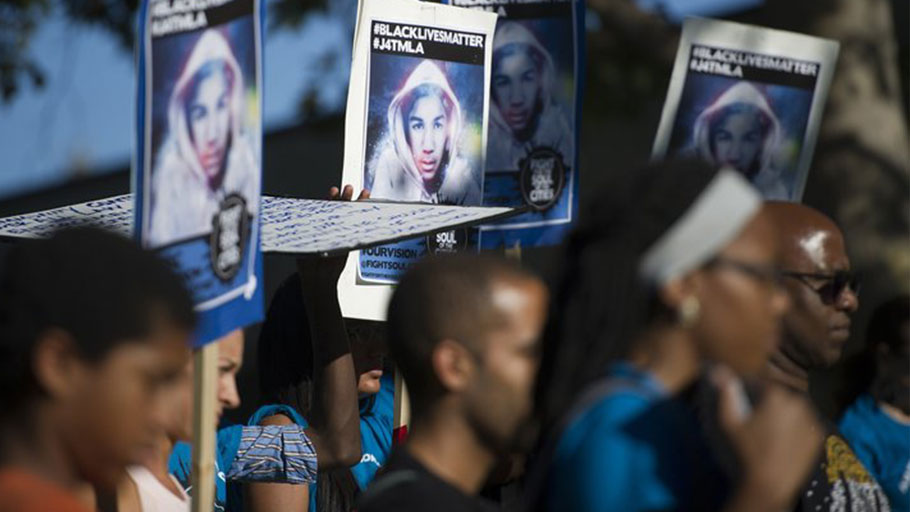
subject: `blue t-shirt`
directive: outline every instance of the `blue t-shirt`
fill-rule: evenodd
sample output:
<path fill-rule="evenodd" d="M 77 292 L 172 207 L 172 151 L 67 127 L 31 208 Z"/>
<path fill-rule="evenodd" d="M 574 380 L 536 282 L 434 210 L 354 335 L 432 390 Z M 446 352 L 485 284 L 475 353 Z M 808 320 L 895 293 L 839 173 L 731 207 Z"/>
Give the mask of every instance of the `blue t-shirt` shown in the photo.
<path fill-rule="evenodd" d="M 392 445 L 392 438 L 394 406 L 394 378 L 390 375 L 382 375 L 380 391 L 373 398 L 361 400 L 360 415 L 360 432 L 362 453 L 361 462 L 352 467 L 351 471 L 361 491 L 365 490 L 374 477 L 379 468 L 384 465 L 389 455 Z"/>
<path fill-rule="evenodd" d="M 360 431 L 362 455 L 360 463 L 351 467 L 351 472 L 360 490 L 365 490 L 379 469 L 387 461 L 392 445 L 392 429 L 394 406 L 394 378 L 390 375 L 382 375 L 380 391 L 374 396 L 360 400 Z M 296 424 L 306 427 L 308 422 L 294 409 L 283 405 L 267 405 L 259 408 L 248 421 L 248 425 L 258 425 L 264 418 L 277 414 L 283 414 Z M 317 486 L 313 482 L 309 487 L 309 511 L 316 511 Z"/>
<path fill-rule="evenodd" d="M 654 377 L 626 363 L 616 363 L 611 366 L 603 383 L 603 394 L 570 421 L 558 442 L 549 474 L 548 509 L 584 512 L 598 512 L 607 510 L 638 511 L 679 510 L 711 510 L 720 508 L 726 495 L 725 479 L 710 455 L 693 410 L 680 400 L 672 398 Z"/>
<path fill-rule="evenodd" d="M 242 426 L 236 425 L 218 430 L 217 434 L 215 467 L 216 481 L 216 488 L 214 510 L 221 511 L 225 510 L 228 502 L 226 476 L 224 468 L 230 468 L 233 463 L 241 438 Z M 191 444 L 184 442 L 177 442 L 169 458 L 169 472 L 175 476 L 181 485 L 188 493 L 191 489 Z"/>
<path fill-rule="evenodd" d="M 899 423 L 885 413 L 870 394 L 863 394 L 846 411 L 840 421 L 839 430 L 861 462 L 876 479 L 889 499 L 893 511 L 910 511 L 910 425 Z"/>

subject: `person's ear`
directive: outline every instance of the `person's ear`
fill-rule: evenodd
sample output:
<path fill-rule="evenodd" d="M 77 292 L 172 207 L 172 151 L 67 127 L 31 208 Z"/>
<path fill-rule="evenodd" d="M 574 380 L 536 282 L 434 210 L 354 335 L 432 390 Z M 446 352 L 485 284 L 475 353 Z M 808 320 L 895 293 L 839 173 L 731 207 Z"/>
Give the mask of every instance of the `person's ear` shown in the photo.
<path fill-rule="evenodd" d="M 667 308 L 675 313 L 679 324 L 688 327 L 696 323 L 701 314 L 700 281 L 697 271 L 668 282 L 658 290 L 658 295 L 661 301 Z"/>
<path fill-rule="evenodd" d="M 658 291 L 658 297 L 668 308 L 674 311 L 678 311 L 682 304 L 690 297 L 701 298 L 700 294 L 702 286 L 701 272 L 696 271 L 674 279 L 663 285 Z"/>
<path fill-rule="evenodd" d="M 32 358 L 33 370 L 36 381 L 41 390 L 52 398 L 66 397 L 72 394 L 77 388 L 76 384 L 83 373 L 85 363 L 79 354 L 75 339 L 68 333 L 62 329 L 52 328 L 43 332 L 36 341 Z"/>
<path fill-rule="evenodd" d="M 459 392 L 465 389 L 474 378 L 474 359 L 465 346 L 454 340 L 447 339 L 438 343 L 434 349 L 431 358 L 434 371 L 440 383 L 445 390 L 452 392 Z"/>

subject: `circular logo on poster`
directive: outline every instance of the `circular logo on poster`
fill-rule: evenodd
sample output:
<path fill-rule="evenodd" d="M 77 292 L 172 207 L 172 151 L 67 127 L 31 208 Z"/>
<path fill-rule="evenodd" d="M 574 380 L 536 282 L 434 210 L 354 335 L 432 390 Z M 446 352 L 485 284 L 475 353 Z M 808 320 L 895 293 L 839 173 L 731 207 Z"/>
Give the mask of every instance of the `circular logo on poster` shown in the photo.
<path fill-rule="evenodd" d="M 246 210 L 246 200 L 238 194 L 230 194 L 220 203 L 218 212 L 213 216 L 210 240 L 210 260 L 214 274 L 223 281 L 227 281 L 236 276 L 242 266 L 243 258 L 248 241 L 252 217 Z"/>
<path fill-rule="evenodd" d="M 565 173 L 565 167 L 560 154 L 550 148 L 535 148 L 521 163 L 520 184 L 523 197 L 526 203 L 537 211 L 545 211 L 551 208 L 558 200 L 564 187 Z"/>
<path fill-rule="evenodd" d="M 468 229 L 457 229 L 428 235 L 426 239 L 428 253 L 433 255 L 440 254 L 450 254 L 466 248 L 468 240 Z"/>

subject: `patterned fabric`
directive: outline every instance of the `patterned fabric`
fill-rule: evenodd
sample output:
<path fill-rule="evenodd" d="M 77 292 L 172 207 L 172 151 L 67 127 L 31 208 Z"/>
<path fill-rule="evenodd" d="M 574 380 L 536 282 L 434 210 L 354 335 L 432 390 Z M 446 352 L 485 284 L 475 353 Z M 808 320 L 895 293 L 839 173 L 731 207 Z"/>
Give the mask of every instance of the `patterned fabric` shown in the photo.
<path fill-rule="evenodd" d="M 842 437 L 837 433 L 831 433 L 826 437 L 822 460 L 815 472 L 811 481 L 802 494 L 797 510 L 804 512 L 890 512 L 891 508 L 888 500 L 879 484 L 863 465 Z"/>
<path fill-rule="evenodd" d="M 238 490 L 240 486 L 232 485 L 229 493 L 228 481 L 266 481 L 304 483 L 315 482 L 317 470 L 315 449 L 304 431 L 304 427 L 298 425 L 262 427 L 233 425 L 219 430 L 217 436 L 215 467 L 216 479 L 215 511 L 237 510 L 242 502 Z M 170 456 L 169 470 L 191 496 L 191 446 L 184 442 L 178 442 Z M 229 468 L 226 474 L 223 468 Z"/>
<path fill-rule="evenodd" d="M 237 454 L 226 476 L 227 480 L 236 481 L 276 481 L 298 484 L 316 481 L 317 469 L 317 460 L 315 448 L 312 442 L 298 425 L 287 426 L 243 427 Z"/>

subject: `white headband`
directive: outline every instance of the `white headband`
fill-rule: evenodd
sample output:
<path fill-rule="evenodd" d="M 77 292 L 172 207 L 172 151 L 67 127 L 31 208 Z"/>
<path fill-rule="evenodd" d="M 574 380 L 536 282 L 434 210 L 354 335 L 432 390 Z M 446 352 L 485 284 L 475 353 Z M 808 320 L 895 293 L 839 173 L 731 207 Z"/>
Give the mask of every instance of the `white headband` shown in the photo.
<path fill-rule="evenodd" d="M 640 276 L 650 283 L 661 285 L 688 272 L 706 262 L 735 237 L 762 206 L 762 198 L 740 173 L 729 169 L 722 169 L 684 214 L 644 253 L 639 268 Z"/>

